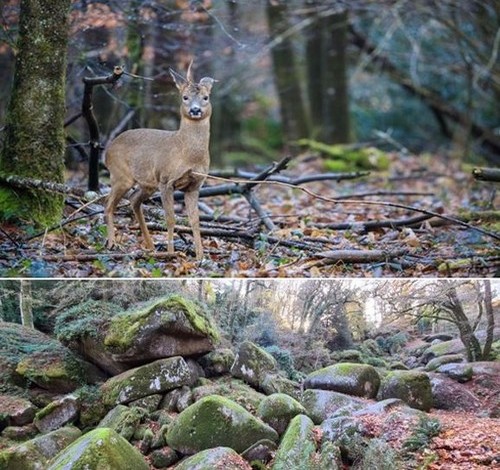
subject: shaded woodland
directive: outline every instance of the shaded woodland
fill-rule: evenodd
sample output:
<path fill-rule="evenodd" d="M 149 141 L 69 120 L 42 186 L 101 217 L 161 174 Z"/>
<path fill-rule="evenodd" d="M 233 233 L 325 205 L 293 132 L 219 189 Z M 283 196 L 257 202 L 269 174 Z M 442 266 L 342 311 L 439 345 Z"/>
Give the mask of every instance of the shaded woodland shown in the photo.
<path fill-rule="evenodd" d="M 234 469 L 346 469 L 442 468 L 477 469 L 498 464 L 499 428 L 500 299 L 498 282 L 485 280 L 209 280 L 77 281 L 5 280 L 0 283 L 0 359 L 3 364 L 0 387 L 0 463 L 8 470 L 22 462 L 54 469 L 63 462 L 120 469 L 120 455 L 127 455 L 136 468 L 191 468 L 196 462 L 212 469 L 231 460 Z M 94 439 L 102 439 L 101 452 L 92 452 Z M 110 451 L 117 445 L 123 449 L 118 453 Z"/>
<path fill-rule="evenodd" d="M 271 1 L 143 1 L 39 2 L 40 8 L 22 10 L 19 0 L 3 2 L 0 50 L 1 207 L 4 264 L 13 268 L 7 275 L 69 275 L 77 262 L 85 264 L 81 276 L 112 274 L 128 253 L 133 275 L 168 276 L 181 272 L 202 275 L 310 276 L 311 265 L 321 265 L 313 275 L 328 276 L 350 273 L 381 275 L 418 274 L 473 276 L 494 275 L 498 264 L 498 236 L 495 184 L 481 180 L 495 178 L 500 145 L 497 130 L 499 121 L 498 6 L 495 2 L 429 2 L 412 6 L 402 2 Z M 143 268 L 149 257 L 140 252 L 136 234 L 124 233 L 123 252 L 103 252 L 102 199 L 84 191 L 86 187 L 107 195 L 107 171 L 102 165 L 102 152 L 109 142 L 126 129 L 140 127 L 175 129 L 178 124 L 178 100 L 167 68 L 184 71 L 193 58 L 196 74 L 215 77 L 211 126 L 211 172 L 206 191 L 202 226 L 212 265 L 189 267 L 191 243 L 183 237 L 177 242 L 188 259 L 168 259 Z M 92 87 L 92 110 L 96 120 L 89 133 L 84 104 L 84 84 L 112 74 L 120 66 L 120 76 L 110 84 Z M 161 216 L 154 203 L 146 205 L 149 226 L 158 233 L 157 249 L 163 252 Z M 40 41 L 28 42 L 35 29 L 30 22 L 41 26 L 36 33 L 53 39 L 46 48 Z M 243 253 L 248 265 L 236 266 L 224 253 Z M 276 246 L 271 262 L 258 254 L 260 245 Z M 457 251 L 454 241 L 465 238 L 470 251 Z M 341 253 L 325 265 L 323 253 L 346 249 Z M 281 187 L 272 181 L 303 187 L 307 193 Z M 268 181 L 250 186 L 233 179 Z M 66 109 L 63 135 L 60 109 Z M 54 20 L 53 25 L 38 21 L 46 16 Z M 437 242 L 428 226 L 440 231 Z M 15 60 L 26 67 L 19 66 L 14 80 Z M 28 109 L 24 119 L 17 110 Z M 358 232 L 373 238 L 367 242 Z M 50 80 L 52 91 L 43 85 Z"/>

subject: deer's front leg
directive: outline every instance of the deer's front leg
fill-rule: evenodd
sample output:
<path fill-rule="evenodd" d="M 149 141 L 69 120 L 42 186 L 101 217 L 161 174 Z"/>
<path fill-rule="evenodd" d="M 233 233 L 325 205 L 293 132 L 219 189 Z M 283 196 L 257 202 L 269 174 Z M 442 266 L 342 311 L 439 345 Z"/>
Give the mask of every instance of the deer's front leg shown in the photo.
<path fill-rule="evenodd" d="M 195 247 L 196 257 L 200 261 L 203 257 L 203 249 L 200 231 L 199 214 L 198 202 L 199 196 L 199 189 L 194 190 L 186 192 L 184 196 L 186 209 L 191 227 L 192 229 Z"/>
<path fill-rule="evenodd" d="M 161 183 L 160 188 L 161 197 L 166 219 L 167 229 L 168 234 L 167 238 L 168 246 L 168 253 L 174 253 L 174 244 L 173 239 L 175 224 L 174 197 L 174 191 L 173 184 L 169 183 Z"/>

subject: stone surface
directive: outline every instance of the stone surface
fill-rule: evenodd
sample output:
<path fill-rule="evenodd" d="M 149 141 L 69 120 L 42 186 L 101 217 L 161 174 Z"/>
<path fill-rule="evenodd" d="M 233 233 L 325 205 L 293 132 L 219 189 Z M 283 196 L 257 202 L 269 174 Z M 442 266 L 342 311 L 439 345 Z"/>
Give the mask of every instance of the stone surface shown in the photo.
<path fill-rule="evenodd" d="M 248 411 L 252 412 L 256 410 L 266 395 L 258 392 L 248 385 L 237 379 L 226 380 L 224 379 L 214 383 L 200 386 L 193 389 L 193 398 L 195 402 L 202 398 L 211 395 L 221 395 L 239 404 Z"/>
<path fill-rule="evenodd" d="M 131 369 L 108 380 L 101 387 L 102 398 L 105 405 L 125 404 L 137 399 L 151 395 L 165 392 L 184 385 L 192 384 L 193 380 L 190 370 L 182 357 L 171 357 L 173 358 L 162 359 L 152 362 L 146 365 Z"/>
<path fill-rule="evenodd" d="M 360 399 L 336 392 L 321 390 L 309 389 L 304 392 L 301 402 L 307 411 L 307 415 L 313 420 L 315 424 L 319 424 L 326 419 L 330 417 L 343 408 L 353 412 L 366 406 L 366 402 Z"/>
<path fill-rule="evenodd" d="M 226 470 L 251 470 L 252 468 L 249 464 L 232 449 L 225 447 L 217 447 L 202 451 L 182 461 L 179 465 L 174 468 L 177 470 L 213 470 L 217 469 Z"/>
<path fill-rule="evenodd" d="M 22 398 L 4 394 L 0 394 L 0 412 L 6 419 L 6 425 L 21 426 L 32 422 L 38 408 L 28 400 Z"/>
<path fill-rule="evenodd" d="M 316 450 L 315 436 L 313 432 L 314 424 L 310 418 L 304 415 L 298 415 L 291 420 L 286 432 L 283 436 L 275 456 L 274 463 L 272 467 L 273 470 L 288 470 L 292 469 L 313 470 L 317 468 L 314 462 L 314 457 Z"/>
<path fill-rule="evenodd" d="M 219 334 L 214 322 L 207 313 L 203 311 L 199 305 L 178 295 L 172 295 L 141 308 L 131 310 L 115 316 L 111 320 L 104 342 L 106 349 L 113 354 L 113 360 L 122 363 L 141 364 L 157 359 L 178 356 L 184 357 L 202 354 L 211 351 L 218 340 Z"/>
<path fill-rule="evenodd" d="M 242 452 L 261 439 L 268 439 L 275 442 L 279 437 L 274 429 L 252 415 L 238 404 L 226 398 L 215 395 L 211 395 L 196 402 L 180 414 L 175 422 L 169 428 L 167 435 L 167 444 L 174 449 L 184 454 L 193 454 L 202 450 L 214 447 L 230 447 L 238 452 Z"/>
<path fill-rule="evenodd" d="M 258 416 L 266 423 L 278 432 L 280 435 L 284 433 L 291 419 L 300 414 L 306 414 L 307 412 L 305 408 L 297 401 L 288 395 L 279 393 L 277 394 L 273 394 L 267 397 L 261 402 L 257 411 Z"/>
<path fill-rule="evenodd" d="M 304 382 L 304 388 L 309 389 L 316 389 L 329 390 L 350 395 L 372 398 L 376 396 L 380 383 L 380 379 L 378 374 L 374 367 L 366 364 L 342 363 L 320 369 L 308 375 Z"/>
<path fill-rule="evenodd" d="M 436 369 L 436 372 L 443 374 L 460 383 L 464 383 L 468 381 L 472 380 L 473 374 L 473 369 L 472 365 L 468 364 L 464 366 L 464 364 L 451 363 L 447 363 L 440 366 Z"/>
<path fill-rule="evenodd" d="M 481 402 L 473 393 L 469 392 L 466 388 L 455 381 L 445 376 L 438 374 L 432 374 L 430 378 L 432 391 L 433 402 L 433 406 L 438 409 L 472 412 L 480 411 L 481 406 Z"/>
<path fill-rule="evenodd" d="M 128 441 L 130 441 L 146 414 L 144 410 L 139 408 L 130 408 L 124 405 L 117 405 L 104 417 L 98 425 L 101 428 L 111 428 Z"/>
<path fill-rule="evenodd" d="M 396 408 L 405 407 L 405 403 L 401 400 L 397 398 L 388 398 L 373 404 L 370 404 L 363 408 L 354 412 L 353 415 L 357 416 L 365 414 L 384 414 L 391 410 Z"/>
<path fill-rule="evenodd" d="M 82 360 L 58 341 L 39 331 L 31 328 L 26 328 L 15 323 L 0 321 L 0 365 L 2 388 L 3 392 L 10 388 L 37 386 L 45 390 L 58 393 L 69 393 L 86 383 L 94 383 L 104 377 L 94 365 Z"/>
<path fill-rule="evenodd" d="M 232 350 L 228 349 L 217 349 L 203 356 L 199 359 L 199 363 L 203 368 L 207 377 L 211 377 L 218 376 L 225 374 L 229 372 L 231 367 L 234 362 L 235 356 Z"/>
<path fill-rule="evenodd" d="M 77 420 L 79 413 L 79 403 L 77 398 L 73 395 L 69 395 L 51 403 L 37 413 L 34 420 L 35 426 L 42 432 L 47 432 L 55 430 L 62 427 L 67 424 Z"/>
<path fill-rule="evenodd" d="M 301 392 L 299 383 L 276 374 L 266 374 L 261 384 L 262 391 L 268 395 L 276 393 L 284 393 L 296 399 L 299 399 Z"/>
<path fill-rule="evenodd" d="M 3 470 L 46 470 L 48 461 L 52 458 L 59 452 L 81 436 L 81 432 L 78 428 L 70 426 L 62 428 L 37 437 L 31 440 L 19 445 L 0 452 L 0 468 Z"/>
<path fill-rule="evenodd" d="M 149 467 L 144 458 L 136 448 L 135 448 L 113 430 L 108 428 L 98 428 L 85 434 L 71 444 L 50 461 L 45 470 L 61 470 L 70 469 L 74 470 L 99 469 L 122 469 L 149 470 Z"/>
<path fill-rule="evenodd" d="M 278 370 L 277 363 L 273 356 L 252 342 L 246 341 L 241 344 L 230 371 L 233 376 L 241 379 L 255 387 L 261 388 L 261 385 L 267 374 L 272 373 L 277 373 Z"/>
<path fill-rule="evenodd" d="M 174 464 L 179 460 L 179 456 L 174 450 L 169 447 L 165 446 L 160 449 L 154 450 L 150 455 L 151 462 L 154 467 L 160 469 L 169 467 Z"/>
<path fill-rule="evenodd" d="M 448 355 L 440 356 L 430 360 L 426 365 L 425 368 L 426 371 L 433 371 L 437 369 L 442 365 L 452 363 L 460 363 L 465 362 L 464 356 L 460 354 L 452 354 Z"/>
<path fill-rule="evenodd" d="M 425 411 L 429 411 L 433 404 L 431 384 L 429 378 L 426 373 L 413 371 L 392 371 L 383 378 L 380 387 L 377 399 L 382 400 L 389 398 L 398 398 L 402 400 L 410 407 Z"/>

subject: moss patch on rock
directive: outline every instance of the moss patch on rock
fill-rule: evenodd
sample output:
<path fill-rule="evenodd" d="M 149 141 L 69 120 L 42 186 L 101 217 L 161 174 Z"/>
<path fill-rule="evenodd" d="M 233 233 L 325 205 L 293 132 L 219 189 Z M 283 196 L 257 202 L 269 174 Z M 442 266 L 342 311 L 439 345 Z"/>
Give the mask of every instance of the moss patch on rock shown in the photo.
<path fill-rule="evenodd" d="M 410 407 L 425 411 L 429 411 L 433 405 L 432 390 L 429 378 L 426 373 L 414 371 L 392 371 L 384 377 L 381 383 L 377 399 L 382 400 L 388 398 L 398 398 L 402 400 Z"/>
<path fill-rule="evenodd" d="M 286 429 L 291 419 L 300 414 L 306 414 L 307 412 L 305 408 L 297 401 L 291 397 L 285 394 L 276 393 L 265 398 L 261 403 L 258 409 L 258 415 L 262 420 L 273 428 L 281 435 Z"/>
<path fill-rule="evenodd" d="M 374 367 L 366 364 L 346 363 L 340 363 L 316 371 L 308 375 L 304 383 L 304 388 L 312 388 L 335 391 L 351 395 L 371 398 L 376 396 L 380 383 L 380 379 L 378 374 Z"/>
<path fill-rule="evenodd" d="M 233 470 L 251 470 L 252 468 L 249 464 L 232 449 L 227 447 L 217 447 L 202 451 L 188 458 L 180 463 L 176 468 L 176 470 L 212 470 L 216 469 Z"/>
<path fill-rule="evenodd" d="M 274 442 L 278 440 L 278 435 L 275 430 L 252 415 L 241 406 L 229 399 L 215 395 L 211 395 L 202 399 L 190 406 L 179 415 L 177 419 L 169 429 L 167 436 L 167 445 L 184 454 L 192 454 L 210 448 L 222 446 L 231 448 L 240 453 L 261 439 L 268 439 Z"/>
<path fill-rule="evenodd" d="M 156 300 L 152 303 L 131 312 L 129 311 L 120 313 L 112 319 L 104 342 L 105 346 L 115 353 L 125 352 L 132 344 L 136 336 L 147 323 L 150 316 L 155 314 L 159 314 L 163 322 L 167 323 L 170 321 L 179 320 L 180 316 L 184 317 L 191 328 L 202 336 L 208 336 L 215 344 L 219 339 L 220 335 L 215 325 L 205 312 L 202 311 L 201 307 L 194 302 L 186 299 L 179 295 L 174 294 L 162 299 Z"/>
<path fill-rule="evenodd" d="M 42 388 L 57 392 L 70 392 L 89 381 L 88 372 L 92 366 L 82 361 L 67 348 L 57 341 L 39 331 L 21 326 L 14 323 L 0 322 L 0 362 L 2 366 L 0 374 L 0 391 L 12 392 L 12 384 L 27 385 L 34 383 Z"/>
<path fill-rule="evenodd" d="M 53 459 L 49 463 L 47 470 L 61 470 L 70 468 L 73 470 L 104 469 L 124 469 L 128 468 L 136 470 L 149 470 L 149 466 L 139 451 L 113 430 L 108 428 L 97 428 L 81 437 L 61 452 Z"/>
<path fill-rule="evenodd" d="M 270 373 L 274 373 L 278 371 L 277 362 L 273 356 L 255 344 L 249 341 L 245 341 L 240 346 L 234 362 L 231 368 L 231 374 L 235 377 L 240 378 L 255 387 L 261 388 L 262 383 L 266 375 Z"/>
<path fill-rule="evenodd" d="M 46 467 L 47 462 L 59 452 L 82 435 L 79 429 L 71 426 L 62 428 L 57 430 L 37 437 L 31 440 L 19 445 L 0 452 L 0 468 L 4 470 L 39 470 Z"/>
<path fill-rule="evenodd" d="M 108 406 L 113 406 L 120 403 L 125 404 L 137 399 L 154 394 L 165 392 L 181 386 L 191 384 L 192 382 L 192 375 L 188 366 L 181 356 L 158 360 L 146 365 L 129 370 L 110 379 L 101 386 L 102 399 L 104 404 Z"/>
<path fill-rule="evenodd" d="M 274 460 L 273 470 L 287 470 L 291 469 L 312 470 L 317 468 L 314 462 L 314 456 L 316 452 L 316 445 L 313 431 L 314 425 L 311 419 L 304 415 L 298 415 L 292 419 L 282 439 Z"/>

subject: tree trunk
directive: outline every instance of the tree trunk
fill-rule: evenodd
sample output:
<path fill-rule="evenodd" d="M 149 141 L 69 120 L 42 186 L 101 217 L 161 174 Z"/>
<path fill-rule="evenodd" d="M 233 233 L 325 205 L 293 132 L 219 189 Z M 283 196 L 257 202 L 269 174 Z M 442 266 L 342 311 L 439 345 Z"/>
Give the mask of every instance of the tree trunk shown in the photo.
<path fill-rule="evenodd" d="M 319 62 L 319 83 L 317 78 L 310 76 L 316 72 L 317 66 L 309 68 L 309 80 L 313 79 L 313 84 L 308 87 L 313 96 L 310 112 L 320 141 L 331 144 L 338 143 L 347 143 L 350 139 L 350 129 L 346 50 L 347 46 L 347 10 L 333 16 L 320 19 L 319 24 L 315 25 L 316 33 L 319 37 L 319 50 L 313 52 L 311 44 L 308 49 L 308 61 Z"/>
<path fill-rule="evenodd" d="M 34 328 L 34 323 L 32 309 L 31 281 L 27 280 L 21 280 L 20 287 L 20 305 L 21 317 L 22 325 L 28 328 Z"/>
<path fill-rule="evenodd" d="M 0 160 L 0 173 L 43 179 L 63 183 L 65 142 L 64 133 L 66 52 L 68 34 L 68 16 L 71 0 L 22 0 L 20 8 L 20 17 L 18 51 L 16 59 L 13 90 L 8 111 L 5 144 Z M 64 200 L 63 196 L 39 190 L 16 190 L 2 183 L 0 187 L 0 219 L 14 216 L 19 219 L 38 225 L 48 226 L 60 221 Z"/>
<path fill-rule="evenodd" d="M 486 339 L 482 355 L 482 359 L 487 361 L 489 358 L 493 341 L 494 333 L 494 317 L 492 301 L 491 280 L 484 280 L 484 285 L 485 293 L 484 300 L 485 310 L 487 321 Z"/>
<path fill-rule="evenodd" d="M 479 361 L 482 358 L 481 347 L 479 342 L 472 330 L 471 325 L 464 311 L 461 303 L 457 295 L 455 287 L 450 287 L 447 293 L 447 296 L 450 302 L 445 306 L 450 312 L 458 329 L 461 340 L 466 348 L 467 358 L 469 362 Z"/>
<path fill-rule="evenodd" d="M 273 39 L 280 38 L 279 42 L 272 50 L 272 54 L 275 82 L 280 102 L 280 108 L 285 139 L 292 145 L 294 141 L 309 135 L 308 122 L 303 101 L 299 75 L 295 63 L 295 56 L 291 39 L 282 35 L 288 30 L 289 26 L 287 19 L 287 6 L 284 0 L 267 1 L 267 15 L 270 33 Z"/>

